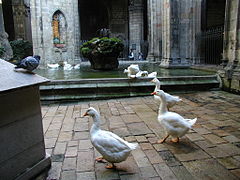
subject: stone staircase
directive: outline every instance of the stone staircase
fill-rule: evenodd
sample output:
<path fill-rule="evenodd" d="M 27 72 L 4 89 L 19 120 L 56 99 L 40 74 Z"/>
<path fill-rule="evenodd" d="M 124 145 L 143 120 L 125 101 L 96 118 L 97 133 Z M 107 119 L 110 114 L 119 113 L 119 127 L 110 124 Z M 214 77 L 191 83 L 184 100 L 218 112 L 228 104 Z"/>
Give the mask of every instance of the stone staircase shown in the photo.
<path fill-rule="evenodd" d="M 52 101 L 56 102 L 63 101 L 71 101 L 90 100 L 116 98 L 126 97 L 143 96 L 150 95 L 151 92 L 153 92 L 155 85 L 149 81 L 153 78 L 130 79 L 124 78 L 106 78 L 102 79 L 92 79 L 70 80 L 54 80 L 46 84 L 40 86 L 41 100 L 44 101 Z M 205 91 L 219 88 L 220 82 L 217 75 L 211 75 L 207 76 L 196 76 L 166 77 L 162 77 L 158 78 L 161 83 L 161 89 L 167 92 L 178 92 L 201 91 Z"/>

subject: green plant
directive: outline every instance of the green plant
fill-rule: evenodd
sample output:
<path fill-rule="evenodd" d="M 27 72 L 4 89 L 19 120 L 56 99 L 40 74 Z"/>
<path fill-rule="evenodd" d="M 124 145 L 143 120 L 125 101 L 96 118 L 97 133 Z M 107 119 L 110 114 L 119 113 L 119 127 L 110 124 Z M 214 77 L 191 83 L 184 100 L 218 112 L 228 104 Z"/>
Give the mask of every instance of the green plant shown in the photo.
<path fill-rule="evenodd" d="M 27 56 L 31 55 L 32 53 L 32 44 L 30 42 L 23 40 L 13 40 L 15 41 L 10 41 L 10 44 L 12 48 L 13 52 L 13 57 L 12 59 L 20 61 L 18 60 L 20 60 Z"/>
<path fill-rule="evenodd" d="M 2 57 L 5 51 L 4 47 L 0 46 L 0 57 Z"/>
<path fill-rule="evenodd" d="M 89 58 L 93 56 L 112 56 L 117 57 L 121 51 L 123 51 L 124 46 L 121 40 L 117 38 L 113 38 L 103 37 L 101 38 L 94 38 L 84 43 L 80 48 L 81 54 L 82 52 L 83 57 Z"/>

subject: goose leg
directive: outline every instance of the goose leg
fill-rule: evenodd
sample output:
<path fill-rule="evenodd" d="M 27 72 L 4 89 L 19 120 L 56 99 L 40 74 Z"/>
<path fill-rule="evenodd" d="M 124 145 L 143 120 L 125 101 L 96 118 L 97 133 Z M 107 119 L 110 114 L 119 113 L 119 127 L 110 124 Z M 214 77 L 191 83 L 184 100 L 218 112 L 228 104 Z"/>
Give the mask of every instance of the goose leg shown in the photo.
<path fill-rule="evenodd" d="M 169 136 L 168 134 L 166 137 L 157 141 L 158 144 L 160 144 L 164 142 L 165 142 L 165 141 Z"/>
<path fill-rule="evenodd" d="M 95 160 L 98 162 L 102 162 L 104 159 L 101 155 L 99 158 L 98 156 Z"/>
<path fill-rule="evenodd" d="M 106 167 L 108 169 L 115 169 L 116 167 L 113 163 L 109 163 Z"/>
<path fill-rule="evenodd" d="M 172 137 L 171 142 L 178 143 L 179 141 L 179 137 L 175 138 L 173 138 Z"/>

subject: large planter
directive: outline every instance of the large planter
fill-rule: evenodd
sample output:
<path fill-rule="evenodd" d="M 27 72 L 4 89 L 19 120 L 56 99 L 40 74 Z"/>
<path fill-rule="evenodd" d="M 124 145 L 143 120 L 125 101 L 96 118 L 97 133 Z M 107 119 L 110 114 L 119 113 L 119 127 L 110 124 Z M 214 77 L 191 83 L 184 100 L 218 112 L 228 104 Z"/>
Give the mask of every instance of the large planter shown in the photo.
<path fill-rule="evenodd" d="M 86 42 L 82 45 L 81 44 L 80 50 L 83 56 L 83 57 L 88 58 L 91 64 L 91 68 L 97 70 L 110 70 L 118 68 L 119 63 L 117 58 L 122 51 L 123 51 L 124 46 L 121 40 L 117 38 L 113 38 L 104 37 L 100 38 L 94 38 Z"/>
<path fill-rule="evenodd" d="M 115 57 L 109 56 L 93 56 L 89 58 L 88 58 L 91 64 L 91 68 L 95 70 L 108 70 L 117 69 L 119 64 L 118 60 L 116 56 Z"/>

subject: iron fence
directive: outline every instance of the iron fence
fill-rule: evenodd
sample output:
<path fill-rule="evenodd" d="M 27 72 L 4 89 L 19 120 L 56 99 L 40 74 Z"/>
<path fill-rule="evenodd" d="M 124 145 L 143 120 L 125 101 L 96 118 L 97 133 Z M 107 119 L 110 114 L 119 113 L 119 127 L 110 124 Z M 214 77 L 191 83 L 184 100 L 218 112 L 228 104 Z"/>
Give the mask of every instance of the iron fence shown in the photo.
<path fill-rule="evenodd" d="M 214 64 L 218 65 L 221 63 L 223 48 L 223 36 L 224 28 L 222 27 L 215 27 L 202 32 L 201 41 L 202 46 L 201 50 L 202 56 L 204 59 L 204 63 L 207 64 Z"/>

